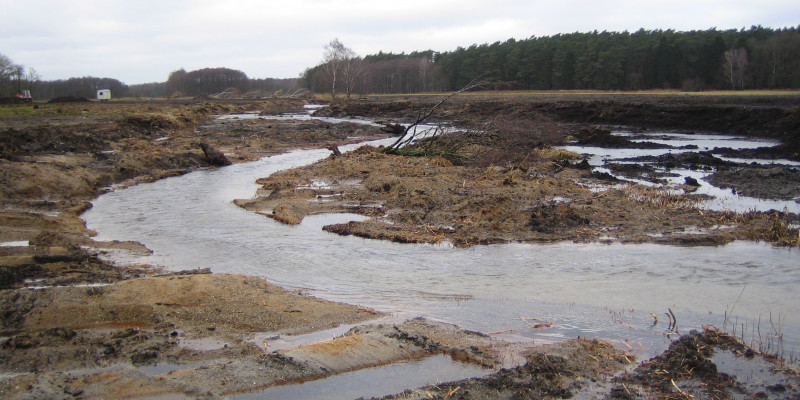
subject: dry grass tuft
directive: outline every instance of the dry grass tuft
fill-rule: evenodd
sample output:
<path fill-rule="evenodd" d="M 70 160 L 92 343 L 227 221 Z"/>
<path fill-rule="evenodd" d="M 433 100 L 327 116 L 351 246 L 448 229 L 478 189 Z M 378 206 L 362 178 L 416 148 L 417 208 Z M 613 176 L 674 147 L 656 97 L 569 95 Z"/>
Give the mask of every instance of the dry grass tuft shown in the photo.
<path fill-rule="evenodd" d="M 444 167 L 448 167 L 453 166 L 453 163 L 444 157 L 442 156 L 438 156 L 436 157 L 435 157 L 430 160 L 430 164 L 437 166 Z"/>
<path fill-rule="evenodd" d="M 329 341 L 311 344 L 305 347 L 313 353 L 317 353 L 332 354 L 336 355 L 361 344 L 363 342 L 363 338 L 356 332 L 351 332 L 350 334 L 333 339 Z"/>
<path fill-rule="evenodd" d="M 747 236 L 750 240 L 765 241 L 779 246 L 800 247 L 800 229 L 792 227 L 789 222 L 778 213 L 762 213 L 750 212 L 752 213 L 740 214 L 738 218 L 748 222 Z"/>
<path fill-rule="evenodd" d="M 549 148 L 537 149 L 535 153 L 540 159 L 553 160 L 572 160 L 581 159 L 582 157 L 577 153 L 562 149 Z"/>
<path fill-rule="evenodd" d="M 669 193 L 662 190 L 636 185 L 626 187 L 625 191 L 628 193 L 629 198 L 636 201 L 644 203 L 645 202 L 650 203 L 662 208 L 679 209 L 696 208 L 698 203 L 698 199 L 687 195 Z"/>

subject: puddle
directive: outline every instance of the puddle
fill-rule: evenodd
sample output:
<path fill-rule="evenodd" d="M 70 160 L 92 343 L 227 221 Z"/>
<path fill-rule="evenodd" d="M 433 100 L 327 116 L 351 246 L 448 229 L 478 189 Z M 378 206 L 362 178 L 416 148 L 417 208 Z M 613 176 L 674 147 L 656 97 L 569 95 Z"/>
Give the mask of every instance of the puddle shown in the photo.
<path fill-rule="evenodd" d="M 796 385 L 800 380 L 796 378 L 792 380 L 784 374 L 773 372 L 773 365 L 759 356 L 748 358 L 737 355 L 733 352 L 727 350 L 715 349 L 714 356 L 709 359 L 716 365 L 717 371 L 735 378 L 748 393 L 744 394 L 735 393 L 729 393 L 732 399 L 751 399 L 756 393 L 764 393 L 759 398 L 798 398 L 800 394 L 800 386 Z M 787 381 L 793 381 L 795 385 L 786 385 Z M 772 395 L 780 397 L 770 397 Z"/>
<path fill-rule="evenodd" d="M 58 287 L 86 288 L 103 287 L 113 285 L 110 283 L 98 283 L 86 284 L 66 285 L 54 286 L 50 285 L 46 286 L 36 286 L 34 284 L 41 280 L 29 281 L 31 280 L 24 281 L 24 285 L 34 285 L 32 286 L 25 286 L 19 289 L 41 290 L 53 288 Z"/>
<path fill-rule="evenodd" d="M 30 246 L 29 241 L 11 241 L 7 242 L 0 242 L 0 247 L 28 247 Z"/>
<path fill-rule="evenodd" d="M 689 134 L 664 132 L 658 133 L 635 134 L 628 132 L 613 132 L 612 135 L 628 137 L 634 142 L 648 142 L 673 146 L 673 148 L 657 149 L 611 148 L 575 145 L 560 146 L 560 148 L 586 156 L 589 164 L 593 166 L 595 172 L 609 174 L 624 182 L 640 184 L 652 187 L 660 187 L 664 185 L 645 180 L 621 176 L 606 167 L 606 163 L 651 165 L 651 162 L 632 162 L 628 160 L 640 157 L 656 157 L 668 154 L 679 154 L 688 152 L 705 151 L 725 148 L 740 149 L 751 149 L 776 146 L 780 143 L 772 140 L 722 135 Z M 671 169 L 667 171 L 674 176 L 663 176 L 668 185 L 677 186 L 684 184 L 687 177 L 695 179 L 701 184 L 694 193 L 710 196 L 710 200 L 699 203 L 698 207 L 709 210 L 742 212 L 775 210 L 800 213 L 800 201 L 763 199 L 738 195 L 729 189 L 722 189 L 714 186 L 706 180 L 714 171 L 699 171 L 684 169 Z M 800 162 L 784 160 L 741 159 L 714 155 L 715 157 L 739 164 L 754 164 L 793 167 L 799 166 Z M 668 172 L 663 168 L 654 167 L 655 171 L 662 173 Z"/>
<path fill-rule="evenodd" d="M 779 145 L 779 141 L 760 138 L 750 138 L 728 135 L 700 134 L 693 134 L 674 132 L 665 132 L 638 134 L 627 132 L 614 132 L 613 135 L 620 136 L 629 137 L 631 141 L 639 143 L 646 142 L 669 145 L 675 147 L 691 146 L 697 148 L 693 150 L 709 150 L 721 148 L 754 149 L 762 147 L 773 147 Z"/>
<path fill-rule="evenodd" d="M 327 341 L 342 336 L 351 329 L 357 326 L 363 325 L 363 323 L 342 325 L 333 328 L 301 335 L 284 335 L 274 332 L 265 332 L 257 333 L 247 341 L 256 344 L 260 349 L 270 352 L 287 350 L 320 342 Z M 409 318 L 399 316 L 391 316 L 369 321 L 371 325 L 400 323 Z"/>
<path fill-rule="evenodd" d="M 17 207 L 11 206 L 4 209 L 7 211 L 18 212 L 22 213 L 38 215 L 50 217 L 56 217 L 60 216 L 60 211 L 50 211 L 31 208 Z"/>
<path fill-rule="evenodd" d="M 236 395 L 235 399 L 303 399 L 307 400 L 322 399 L 330 400 L 380 397 L 401 392 L 410 388 L 418 388 L 430 385 L 489 375 L 493 370 L 454 361 L 449 356 L 439 355 L 417 360 L 397 363 L 385 366 L 356 371 L 300 384 L 277 386 L 258 392 Z"/>

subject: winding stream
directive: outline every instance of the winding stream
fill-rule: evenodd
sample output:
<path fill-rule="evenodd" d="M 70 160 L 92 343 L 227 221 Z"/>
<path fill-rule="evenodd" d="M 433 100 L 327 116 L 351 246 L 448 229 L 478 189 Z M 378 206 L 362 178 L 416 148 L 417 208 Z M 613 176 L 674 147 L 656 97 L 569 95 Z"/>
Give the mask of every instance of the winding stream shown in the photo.
<path fill-rule="evenodd" d="M 215 273 L 237 273 L 258 276 L 284 287 L 303 290 L 317 297 L 370 307 L 406 318 L 421 316 L 488 333 L 503 332 L 494 336 L 507 340 L 540 343 L 584 336 L 612 341 L 647 358 L 662 352 L 670 342 L 666 312 L 674 312 L 680 333 L 709 324 L 736 330 L 736 334 L 787 354 L 800 347 L 800 316 L 796 313 L 800 283 L 800 252 L 751 242 L 737 242 L 721 247 L 686 247 L 655 245 L 589 244 L 503 244 L 460 249 L 445 245 L 410 245 L 334 235 L 320 230 L 322 225 L 362 218 L 356 215 L 329 215 L 308 217 L 300 226 L 287 226 L 233 205 L 232 199 L 252 197 L 257 188 L 255 180 L 280 170 L 315 162 L 331 154 L 326 150 L 304 150 L 213 170 L 206 170 L 114 191 L 99 197 L 84 215 L 88 228 L 98 231 L 98 240 L 127 240 L 141 242 L 153 251 L 153 255 L 116 254 L 112 257 L 120 263 L 151 263 L 175 270 L 210 267 Z M 533 329 L 524 318 L 552 322 L 553 328 Z"/>

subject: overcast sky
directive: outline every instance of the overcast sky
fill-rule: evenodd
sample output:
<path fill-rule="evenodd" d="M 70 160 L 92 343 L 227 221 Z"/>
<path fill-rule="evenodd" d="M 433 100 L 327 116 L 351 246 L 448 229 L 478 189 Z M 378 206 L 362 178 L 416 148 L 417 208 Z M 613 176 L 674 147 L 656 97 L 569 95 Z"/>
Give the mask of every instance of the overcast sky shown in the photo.
<path fill-rule="evenodd" d="M 336 38 L 362 56 L 380 51 L 397 53 L 429 49 L 447 51 L 476 44 L 574 32 L 656 29 L 695 30 L 748 28 L 753 25 L 776 28 L 800 25 L 800 8 L 798 0 L 690 0 L 668 1 L 646 0 L 565 0 L 390 0 L 284 0 L 280 1 L 232 0 L 0 0 L 0 52 L 19 64 L 34 68 L 44 81 L 82 76 L 109 77 L 130 84 L 165 81 L 171 71 L 184 68 L 188 71 L 208 67 L 225 67 L 243 71 L 251 78 L 292 78 L 320 62 L 324 45 Z"/>

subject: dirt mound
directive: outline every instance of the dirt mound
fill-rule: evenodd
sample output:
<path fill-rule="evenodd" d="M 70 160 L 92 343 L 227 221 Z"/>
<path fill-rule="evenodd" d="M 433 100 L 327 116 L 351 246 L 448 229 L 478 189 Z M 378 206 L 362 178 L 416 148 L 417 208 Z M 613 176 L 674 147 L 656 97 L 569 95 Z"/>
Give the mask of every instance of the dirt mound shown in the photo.
<path fill-rule="evenodd" d="M 104 138 L 87 132 L 83 132 L 46 125 L 42 125 L 28 129 L 18 130 L 10 128 L 0 135 L 0 157 L 8 159 L 14 156 L 41 153 L 91 152 L 101 151 L 108 148 L 108 141 Z"/>
<path fill-rule="evenodd" d="M 8 104 L 12 105 L 17 104 L 23 105 L 21 104 L 31 104 L 31 103 L 30 99 L 26 99 L 17 97 L 0 97 L 0 104 Z"/>
<path fill-rule="evenodd" d="M 709 179 L 712 184 L 721 188 L 729 188 L 735 193 L 752 197 L 800 201 L 800 170 L 796 168 L 772 166 L 759 167 L 749 166 L 745 167 L 735 167 L 723 168 L 714 173 Z"/>
<path fill-rule="evenodd" d="M 585 226 L 590 225 L 590 220 L 580 215 L 578 210 L 577 210 L 569 204 L 545 204 L 547 205 L 537 206 L 532 210 L 529 225 L 534 231 L 544 233 L 554 233 Z"/>
<path fill-rule="evenodd" d="M 612 100 L 563 103 L 557 107 L 546 106 L 547 111 L 554 113 L 569 121 L 598 124 L 632 126 L 646 128 L 662 128 L 721 133 L 730 133 L 757 136 L 782 137 L 798 123 L 796 114 L 793 110 L 796 106 L 796 99 L 791 96 L 780 99 L 779 105 L 772 100 L 769 105 L 757 106 L 750 104 L 738 104 L 737 99 L 723 98 L 701 98 L 686 96 L 677 96 L 673 98 L 649 99 L 640 100 L 632 96 L 626 96 L 617 101 Z"/>
<path fill-rule="evenodd" d="M 163 115 L 135 115 L 124 118 L 124 123 L 132 127 L 140 129 L 149 130 L 159 129 L 160 130 L 172 128 L 176 127 L 178 124 L 175 120 Z"/>

